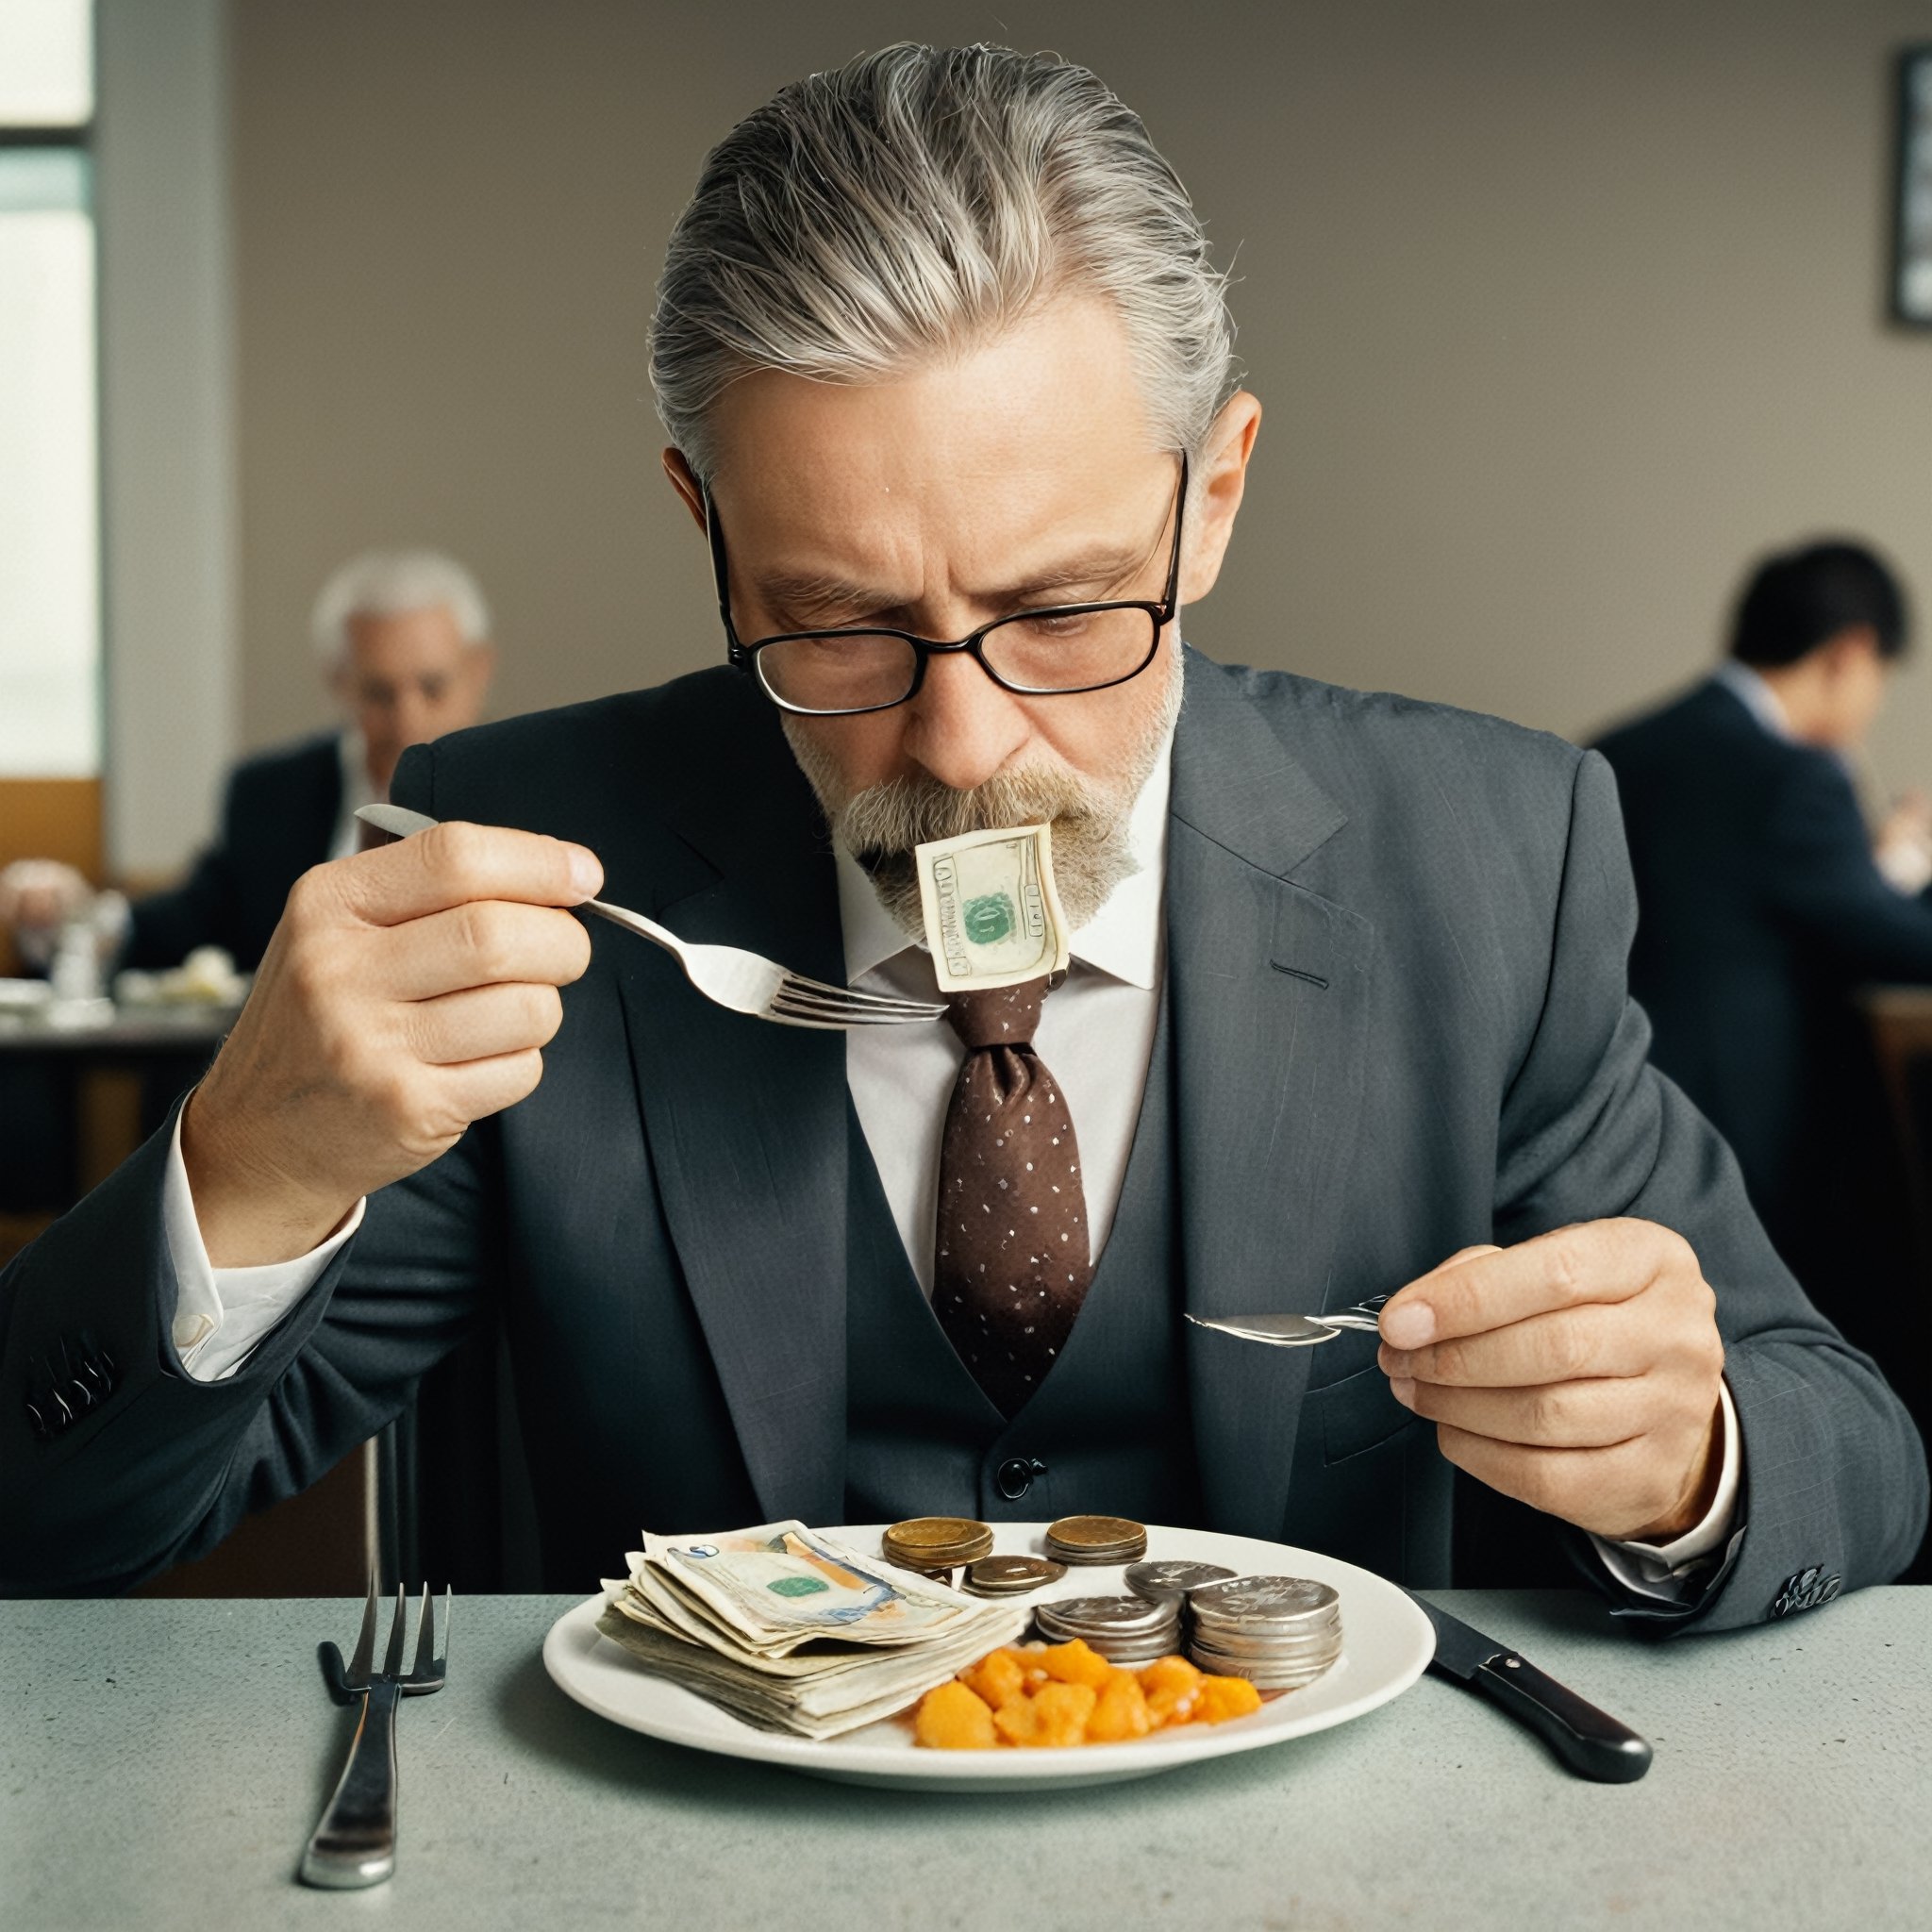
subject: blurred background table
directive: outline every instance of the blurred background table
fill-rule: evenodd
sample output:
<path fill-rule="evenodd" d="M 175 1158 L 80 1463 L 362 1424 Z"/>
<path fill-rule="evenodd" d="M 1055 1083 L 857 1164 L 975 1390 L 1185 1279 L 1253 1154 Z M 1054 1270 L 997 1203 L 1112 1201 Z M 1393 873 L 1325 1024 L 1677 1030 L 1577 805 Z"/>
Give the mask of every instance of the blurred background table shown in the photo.
<path fill-rule="evenodd" d="M 1575 1592 L 1438 1592 L 1438 1600 L 1646 1733 L 1657 1751 L 1650 1775 L 1632 1787 L 1592 1786 L 1566 1775 L 1535 1740 L 1466 1691 L 1429 1676 L 1383 1709 L 1323 1734 L 1128 1784 L 1042 1794 L 960 1796 L 850 1788 L 675 1748 L 614 1727 L 568 1701 L 542 1671 L 540 1644 L 569 1597 L 485 1597 L 457 1604 L 447 1689 L 401 1710 L 398 1876 L 358 1900 L 302 1890 L 292 1874 L 344 1749 L 351 1715 L 328 1704 L 314 1659 L 317 1641 L 354 1637 L 356 1602 L 0 1603 L 0 1856 L 11 1922 L 44 1932 L 135 1922 L 150 1932 L 342 1924 L 392 1914 L 415 1932 L 535 1924 L 821 1928 L 1052 1927 L 1060 1932 L 1409 1925 L 1439 1932 L 1619 1925 L 1922 1927 L 1932 1869 L 1932 1591 L 1894 1586 L 1749 1632 L 1652 1645 L 1612 1626 L 1596 1601 Z"/>
<path fill-rule="evenodd" d="M 129 1008 L 90 1001 L 78 1014 L 54 1006 L 22 1010 L 0 1007 L 0 1260 L 111 1172 L 164 1118 L 175 1098 L 200 1076 L 231 1025 L 238 1008 L 200 1005 Z"/>

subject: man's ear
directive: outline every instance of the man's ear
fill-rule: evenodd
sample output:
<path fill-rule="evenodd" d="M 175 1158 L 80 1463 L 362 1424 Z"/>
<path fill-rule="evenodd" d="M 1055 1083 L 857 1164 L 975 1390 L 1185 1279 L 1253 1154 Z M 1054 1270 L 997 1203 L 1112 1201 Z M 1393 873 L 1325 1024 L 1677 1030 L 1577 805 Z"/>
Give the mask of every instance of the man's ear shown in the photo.
<path fill-rule="evenodd" d="M 1241 390 L 1224 405 L 1206 437 L 1202 458 L 1192 474 L 1188 535 L 1181 579 L 1182 603 L 1197 602 L 1213 589 L 1243 496 L 1246 471 L 1262 417 L 1262 404 L 1250 392 Z"/>
<path fill-rule="evenodd" d="M 494 644 L 488 641 L 478 641 L 469 645 L 469 659 L 479 700 L 488 690 L 492 680 L 496 665 L 496 654 Z"/>
<path fill-rule="evenodd" d="M 683 453 L 674 446 L 663 449 L 661 459 L 664 469 L 674 488 L 682 499 L 701 531 L 708 527 L 702 488 Z"/>

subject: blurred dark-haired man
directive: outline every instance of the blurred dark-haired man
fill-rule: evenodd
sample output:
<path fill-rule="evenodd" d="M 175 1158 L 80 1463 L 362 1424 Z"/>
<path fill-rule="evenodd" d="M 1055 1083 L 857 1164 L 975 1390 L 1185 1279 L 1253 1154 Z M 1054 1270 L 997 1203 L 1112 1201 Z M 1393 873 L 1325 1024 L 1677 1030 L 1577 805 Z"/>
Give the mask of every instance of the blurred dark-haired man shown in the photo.
<path fill-rule="evenodd" d="M 1772 555 L 1750 576 L 1736 606 L 1727 658 L 1710 677 L 1662 708 L 1610 732 L 1598 746 L 1617 774 L 1638 892 L 1640 922 L 1630 963 L 1631 990 L 1653 1020 L 1655 1063 L 1680 1084 L 1732 1144 L 1767 1230 L 1819 1305 L 1879 1355 L 1899 1347 L 1898 1257 L 1888 1249 L 1882 1110 L 1864 1029 L 1850 996 L 1866 982 L 1932 983 L 1932 908 L 1921 894 L 1927 881 L 1923 803 L 1907 802 L 1874 838 L 1862 812 L 1846 760 L 1863 741 L 1909 641 L 1908 602 L 1893 572 L 1865 546 L 1835 540 Z"/>

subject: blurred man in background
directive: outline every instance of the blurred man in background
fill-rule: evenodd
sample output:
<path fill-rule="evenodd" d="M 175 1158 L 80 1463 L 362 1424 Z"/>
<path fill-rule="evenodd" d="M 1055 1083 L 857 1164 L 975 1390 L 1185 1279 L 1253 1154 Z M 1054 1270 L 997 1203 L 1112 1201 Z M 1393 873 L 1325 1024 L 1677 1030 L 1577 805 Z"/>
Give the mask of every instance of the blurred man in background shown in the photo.
<path fill-rule="evenodd" d="M 218 837 L 180 885 L 118 909 L 110 904 L 97 917 L 118 967 L 161 968 L 175 965 L 199 945 L 220 946 L 246 972 L 258 965 L 293 883 L 308 868 L 357 850 L 357 808 L 383 799 L 404 749 L 478 722 L 493 669 L 488 608 L 474 576 L 455 560 L 431 551 L 366 552 L 331 575 L 314 606 L 311 627 L 325 683 L 346 720 L 341 728 L 255 756 L 238 765 L 228 778 Z M 53 861 L 27 858 L 0 871 L 0 917 L 28 962 L 44 965 L 62 926 L 95 910 L 95 891 L 79 872 Z"/>
<path fill-rule="evenodd" d="M 1654 1059 L 1714 1122 L 1737 1154 L 1752 1198 L 1780 1252 L 1823 1309 L 1885 1362 L 1901 1386 L 1924 1379 L 1900 1325 L 1905 1249 L 1891 1152 L 1867 1030 L 1852 995 L 1868 982 L 1932 983 L 1932 906 L 1921 895 L 1931 874 L 1923 800 L 1899 806 L 1874 839 L 1861 811 L 1848 761 L 1864 741 L 1910 638 L 1907 599 L 1897 578 L 1872 551 L 1850 541 L 1818 541 L 1768 558 L 1750 576 L 1736 608 L 1728 658 L 1711 677 L 1664 708 L 1611 732 L 1598 745 L 1618 777 L 1641 909 L 1629 983 L 1655 1025 Z"/>

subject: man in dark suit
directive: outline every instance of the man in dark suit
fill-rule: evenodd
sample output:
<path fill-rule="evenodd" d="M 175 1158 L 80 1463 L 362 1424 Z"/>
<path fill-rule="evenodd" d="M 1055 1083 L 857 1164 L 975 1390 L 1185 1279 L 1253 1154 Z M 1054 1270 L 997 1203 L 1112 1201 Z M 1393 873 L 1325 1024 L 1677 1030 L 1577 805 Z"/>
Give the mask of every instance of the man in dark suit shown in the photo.
<path fill-rule="evenodd" d="M 494 667 L 487 605 L 468 570 L 436 552 L 367 552 L 345 564 L 324 585 L 310 626 L 327 689 L 344 715 L 343 728 L 252 757 L 236 767 L 225 785 L 218 835 L 178 886 L 105 909 L 97 919 L 117 967 L 161 968 L 175 965 L 199 945 L 221 946 L 243 972 L 258 965 L 293 882 L 308 868 L 357 850 L 356 808 L 384 798 L 397 761 L 407 747 L 476 723 Z M 30 858 L 0 871 L 0 916 L 29 960 L 43 959 L 61 925 L 88 911 L 95 897 L 87 880 L 70 867 Z"/>
<path fill-rule="evenodd" d="M 1720 1129 L 1737 1155 L 1752 1199 L 1781 1254 L 1822 1307 L 1874 1349 L 1899 1338 L 1898 1260 L 1887 1240 L 1897 1212 L 1884 1187 L 1891 1173 L 1881 1098 L 1854 991 L 1870 982 L 1932 983 L 1932 919 L 1915 810 L 1909 807 L 1874 841 L 1845 761 L 1859 747 L 1909 637 L 1907 603 L 1893 573 L 1864 546 L 1821 541 L 1769 557 L 1750 576 L 1736 607 L 1728 657 L 1716 675 L 1663 708 L 1609 732 L 1598 745 L 1616 775 L 1641 912 L 1630 963 L 1631 989 L 1654 1025 L 1653 1058 Z"/>
<path fill-rule="evenodd" d="M 1211 589 L 1239 508 L 1260 406 L 1229 383 L 1230 327 L 1191 208 L 1136 119 L 1091 75 L 1046 57 L 897 47 L 788 89 L 715 152 L 673 241 L 652 351 L 673 482 L 708 535 L 732 664 L 650 691 L 450 738 L 404 760 L 396 798 L 452 824 L 322 870 L 299 886 L 225 1050 L 177 1122 L 0 1277 L 6 1372 L 26 1398 L 1 1410 L 0 1559 L 14 1589 L 110 1589 L 213 1541 L 248 1507 L 301 1486 L 397 1408 L 418 1376 L 487 1314 L 505 1324 L 553 1585 L 581 1588 L 644 1523 L 682 1528 L 953 1510 L 1012 1521 L 1094 1507 L 1315 1543 L 1420 1584 L 1446 1577 L 1451 1463 L 1539 1510 L 1625 1615 L 1711 1627 L 1790 1613 L 1897 1569 L 1925 1515 L 1924 1453 L 1882 1379 L 1813 1311 L 1769 1248 L 1715 1134 L 1652 1069 L 1622 966 L 1635 913 L 1607 770 L 1571 746 L 1483 718 L 1214 665 L 1181 648 L 1177 611 Z M 1050 816 L 1074 968 L 939 1024 L 840 1034 L 771 1025 L 706 1003 L 664 953 L 563 910 L 601 889 L 696 940 L 749 947 L 822 979 L 934 990 L 908 907 L 910 841 Z M 1335 1308 L 1395 1288 L 1379 1336 L 1273 1352 L 1182 1323 L 1184 1314 Z"/>

